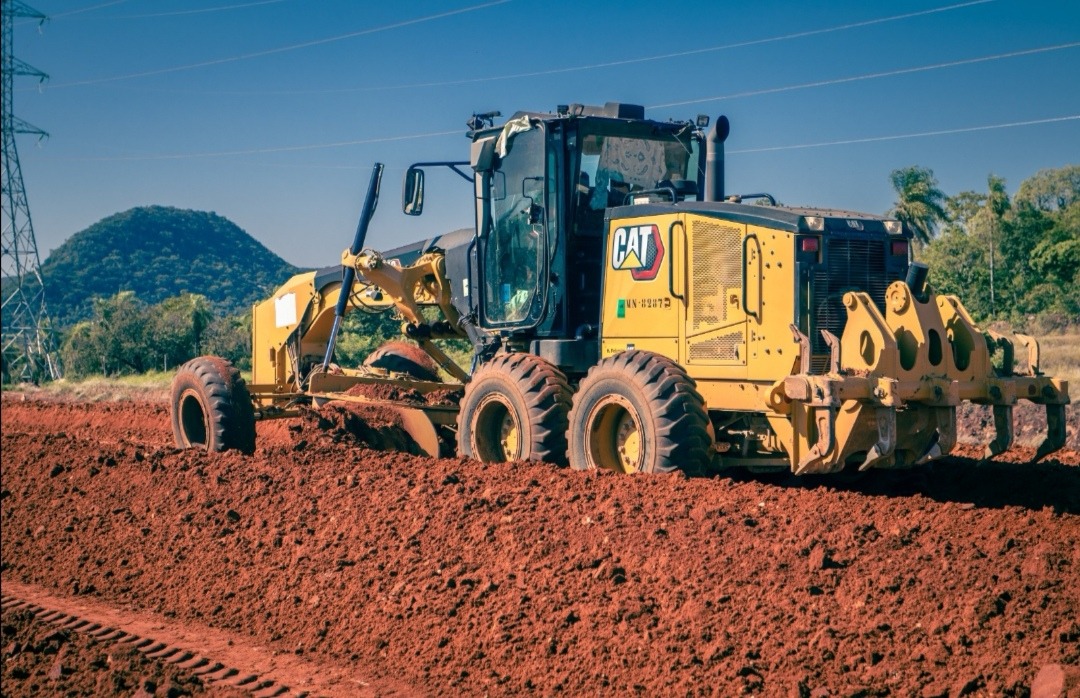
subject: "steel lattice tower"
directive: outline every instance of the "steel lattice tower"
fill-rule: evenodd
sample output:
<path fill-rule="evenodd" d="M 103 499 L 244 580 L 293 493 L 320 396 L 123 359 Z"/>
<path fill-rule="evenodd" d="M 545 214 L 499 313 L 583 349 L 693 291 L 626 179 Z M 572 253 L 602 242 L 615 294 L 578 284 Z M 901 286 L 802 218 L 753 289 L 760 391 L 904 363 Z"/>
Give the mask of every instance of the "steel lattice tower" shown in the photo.
<path fill-rule="evenodd" d="M 2 353 L 5 378 L 35 382 L 42 378 L 60 378 L 60 369 L 54 349 L 51 327 L 46 307 L 43 281 L 40 272 L 40 258 L 34 234 L 15 141 L 16 134 L 31 134 L 43 138 L 47 136 L 45 132 L 15 117 L 12 110 L 13 80 L 14 75 L 33 76 L 43 82 L 48 76 L 14 57 L 12 46 L 14 21 L 18 16 L 44 21 L 45 15 L 17 0 L 0 0 L 2 5 L 3 71 L 3 103 L 2 107 L 3 165 L 2 210 L 3 219 L 2 250 L 3 295 L 2 306 Z"/>

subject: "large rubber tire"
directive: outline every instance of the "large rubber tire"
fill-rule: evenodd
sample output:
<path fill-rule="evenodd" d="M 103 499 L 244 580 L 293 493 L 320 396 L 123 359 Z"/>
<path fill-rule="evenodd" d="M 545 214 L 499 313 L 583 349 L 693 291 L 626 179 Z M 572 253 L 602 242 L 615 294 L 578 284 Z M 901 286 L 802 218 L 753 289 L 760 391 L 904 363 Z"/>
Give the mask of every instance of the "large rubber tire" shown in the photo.
<path fill-rule="evenodd" d="M 417 380 L 435 382 L 439 381 L 439 368 L 433 359 L 417 346 L 403 341 L 390 341 L 381 346 L 364 360 L 362 365 L 405 374 Z"/>
<path fill-rule="evenodd" d="M 170 406 L 172 424 L 177 447 L 192 448 L 215 452 L 233 449 L 249 454 L 255 451 L 255 429 L 253 405 L 245 382 L 236 368 L 227 360 L 211 356 L 204 356 L 192 360 L 181 366 L 172 382 Z"/>
<path fill-rule="evenodd" d="M 539 461 L 565 465 L 567 443 L 566 436 L 572 394 L 565 375 L 553 365 L 533 354 L 513 353 L 496 357 L 476 370 L 466 387 L 458 416 L 458 452 L 460 456 L 478 459 L 484 462 Z"/>
<path fill-rule="evenodd" d="M 681 470 L 691 474 L 700 474 L 709 464 L 713 445 L 704 400 L 696 389 L 696 384 L 679 365 L 667 358 L 646 351 L 630 350 L 606 358 L 590 369 L 574 397 L 570 420 L 569 463 L 574 469 L 587 470 L 602 468 L 625 473 L 641 472 L 664 473 Z"/>

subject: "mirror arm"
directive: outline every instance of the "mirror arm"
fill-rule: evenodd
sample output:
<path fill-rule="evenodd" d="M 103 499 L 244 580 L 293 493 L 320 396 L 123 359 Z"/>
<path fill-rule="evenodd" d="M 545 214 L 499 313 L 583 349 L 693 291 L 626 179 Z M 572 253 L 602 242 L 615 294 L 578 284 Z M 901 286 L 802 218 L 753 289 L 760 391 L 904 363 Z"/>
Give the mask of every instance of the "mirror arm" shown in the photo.
<path fill-rule="evenodd" d="M 449 164 L 448 167 L 460 176 L 467 181 L 471 183 L 475 183 L 475 178 L 471 175 L 460 169 L 459 168 L 458 164 Z"/>

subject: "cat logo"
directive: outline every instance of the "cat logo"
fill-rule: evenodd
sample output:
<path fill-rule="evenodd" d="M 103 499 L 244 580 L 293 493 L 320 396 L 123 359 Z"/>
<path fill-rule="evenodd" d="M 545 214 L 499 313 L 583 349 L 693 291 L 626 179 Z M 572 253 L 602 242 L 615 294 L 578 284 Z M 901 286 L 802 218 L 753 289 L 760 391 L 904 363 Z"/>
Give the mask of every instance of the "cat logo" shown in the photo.
<path fill-rule="evenodd" d="M 613 233 L 611 247 L 611 265 L 614 270 L 630 271 L 633 279 L 637 281 L 647 281 L 655 279 L 664 256 L 664 249 L 657 225 L 653 224 L 642 225 L 617 228 Z"/>

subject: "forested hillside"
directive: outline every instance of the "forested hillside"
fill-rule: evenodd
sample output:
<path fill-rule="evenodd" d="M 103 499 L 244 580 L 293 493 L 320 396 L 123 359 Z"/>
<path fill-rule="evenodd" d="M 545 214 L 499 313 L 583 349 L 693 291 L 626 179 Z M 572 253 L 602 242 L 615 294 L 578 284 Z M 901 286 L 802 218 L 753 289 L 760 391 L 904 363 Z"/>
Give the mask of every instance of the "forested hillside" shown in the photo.
<path fill-rule="evenodd" d="M 57 325 L 64 327 L 93 316 L 95 298 L 108 298 L 127 290 L 146 303 L 157 303 L 186 292 L 204 296 L 215 313 L 230 314 L 245 310 L 254 302 L 264 298 L 298 269 L 273 253 L 231 221 L 214 213 L 149 205 L 114 214 L 77 233 L 50 254 L 41 266 L 50 314 Z"/>

